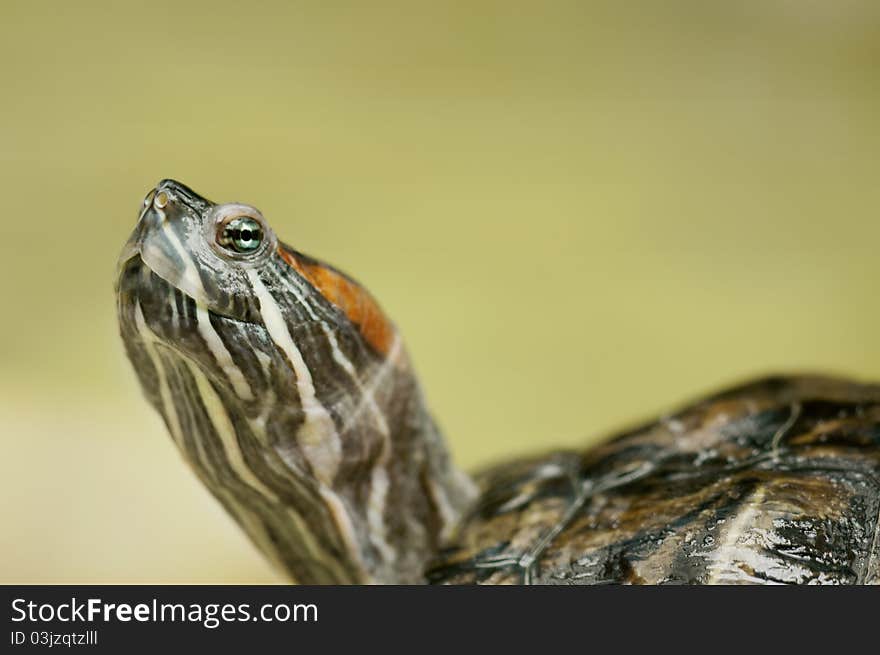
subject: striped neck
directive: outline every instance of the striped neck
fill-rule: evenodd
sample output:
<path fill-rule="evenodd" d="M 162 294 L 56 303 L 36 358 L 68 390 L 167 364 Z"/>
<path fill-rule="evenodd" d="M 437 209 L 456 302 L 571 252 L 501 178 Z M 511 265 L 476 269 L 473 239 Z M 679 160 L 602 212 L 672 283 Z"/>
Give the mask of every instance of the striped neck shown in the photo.
<path fill-rule="evenodd" d="M 279 243 L 256 209 L 243 205 L 214 205 L 180 184 L 165 181 L 147 198 L 137 227 L 120 260 L 117 299 L 122 339 L 149 401 L 157 408 L 181 453 L 197 475 L 270 561 L 297 583 L 414 583 L 422 581 L 424 569 L 474 498 L 474 484 L 453 465 L 442 438 L 430 416 L 399 335 L 369 294 L 350 278 Z M 225 229 L 225 240 L 264 238 L 247 257 L 226 256 L 211 235 Z M 254 234 L 228 236 L 230 216 L 241 225 L 245 215 Z"/>

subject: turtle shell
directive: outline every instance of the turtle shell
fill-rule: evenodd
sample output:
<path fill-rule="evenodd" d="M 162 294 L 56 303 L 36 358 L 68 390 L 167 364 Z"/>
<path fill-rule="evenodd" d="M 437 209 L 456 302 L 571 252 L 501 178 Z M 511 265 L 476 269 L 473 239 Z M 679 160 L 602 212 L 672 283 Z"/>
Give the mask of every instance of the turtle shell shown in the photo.
<path fill-rule="evenodd" d="M 502 464 L 478 474 L 482 498 L 461 529 L 454 546 L 443 553 L 427 575 L 433 583 L 643 584 L 772 583 L 851 584 L 880 583 L 880 386 L 838 379 L 802 376 L 768 378 L 722 392 L 583 452 L 562 452 Z"/>

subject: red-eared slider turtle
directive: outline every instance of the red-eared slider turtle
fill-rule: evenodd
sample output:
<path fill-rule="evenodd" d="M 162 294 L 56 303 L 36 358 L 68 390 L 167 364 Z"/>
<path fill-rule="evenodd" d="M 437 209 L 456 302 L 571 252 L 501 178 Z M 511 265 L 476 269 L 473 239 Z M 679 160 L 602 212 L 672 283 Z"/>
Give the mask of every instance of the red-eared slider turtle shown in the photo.
<path fill-rule="evenodd" d="M 345 274 L 280 242 L 259 211 L 245 204 L 214 204 L 180 184 L 166 179 L 147 195 L 136 227 L 120 258 L 117 286 L 121 336 L 148 399 L 161 414 L 175 443 L 198 476 L 259 548 L 283 573 L 300 583 L 768 583 L 877 583 L 880 579 L 880 386 L 823 377 L 776 377 L 756 381 L 707 398 L 583 452 L 557 452 L 501 464 L 471 478 L 456 468 L 430 415 L 398 332 L 366 290 Z"/>

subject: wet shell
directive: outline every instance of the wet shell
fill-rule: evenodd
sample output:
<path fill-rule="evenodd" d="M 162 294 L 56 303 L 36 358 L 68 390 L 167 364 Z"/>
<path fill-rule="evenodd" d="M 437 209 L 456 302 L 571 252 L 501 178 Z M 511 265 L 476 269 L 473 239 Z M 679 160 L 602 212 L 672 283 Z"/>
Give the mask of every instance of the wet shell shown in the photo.
<path fill-rule="evenodd" d="M 773 377 L 725 391 L 653 423 L 632 430 L 585 452 L 565 452 L 503 464 L 479 474 L 482 500 L 461 529 L 456 546 L 447 550 L 428 573 L 434 583 L 642 584 L 745 583 L 880 584 L 880 386 L 822 377 Z"/>

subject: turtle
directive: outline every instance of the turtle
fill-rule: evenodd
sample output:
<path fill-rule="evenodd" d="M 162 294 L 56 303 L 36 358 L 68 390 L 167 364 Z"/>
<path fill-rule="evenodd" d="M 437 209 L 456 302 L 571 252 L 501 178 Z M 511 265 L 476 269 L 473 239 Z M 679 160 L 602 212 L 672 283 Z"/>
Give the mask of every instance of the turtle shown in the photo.
<path fill-rule="evenodd" d="M 119 258 L 115 288 L 120 335 L 146 398 L 159 413 L 184 460 L 269 561 L 291 582 L 306 584 L 878 584 L 880 574 L 880 384 L 814 374 L 768 376 L 716 392 L 588 448 L 541 453 L 502 462 L 469 476 L 456 466 L 430 410 L 399 331 L 369 291 L 345 273 L 280 241 L 258 208 L 238 202 L 215 204 L 179 182 L 164 179 L 145 196 L 135 227 Z"/>

